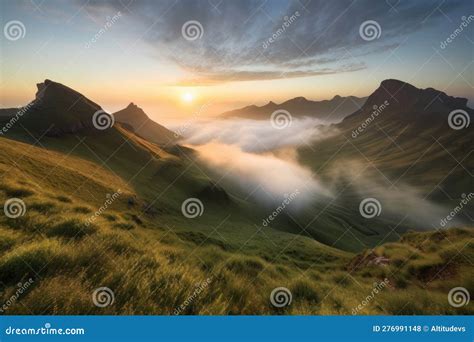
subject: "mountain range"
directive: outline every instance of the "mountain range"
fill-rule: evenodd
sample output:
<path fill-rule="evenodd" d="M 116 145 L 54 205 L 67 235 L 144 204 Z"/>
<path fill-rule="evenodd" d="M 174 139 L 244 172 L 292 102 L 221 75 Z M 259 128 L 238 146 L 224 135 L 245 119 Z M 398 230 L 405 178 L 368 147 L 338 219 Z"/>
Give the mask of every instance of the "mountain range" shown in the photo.
<path fill-rule="evenodd" d="M 277 110 L 284 110 L 289 112 L 295 118 L 308 116 L 307 117 L 315 118 L 328 123 L 341 121 L 345 117 L 351 114 L 361 108 L 367 98 L 361 98 L 353 96 L 343 97 L 336 95 L 331 100 L 315 101 L 309 100 L 303 97 L 297 97 L 279 104 L 270 101 L 270 102 L 263 106 L 250 105 L 242 108 L 229 111 L 220 115 L 224 118 L 244 118 L 258 120 L 268 120 L 273 112 Z"/>
<path fill-rule="evenodd" d="M 298 146 L 295 158 L 332 189 L 333 195 L 313 202 L 296 214 L 284 210 L 264 228 L 260 222 L 275 210 L 237 192 L 231 183 L 202 163 L 194 149 L 180 145 L 180 137 L 152 120 L 134 103 L 113 115 L 115 124 L 100 129 L 93 123 L 96 113 L 105 111 L 101 106 L 71 88 L 49 80 L 40 83 L 34 101 L 20 109 L 0 110 L 0 174 L 0 200 L 19 199 L 25 204 L 22 215 L 16 218 L 4 215 L 0 217 L 0 292 L 1 299 L 9 298 L 19 281 L 33 277 L 36 285 L 8 312 L 26 314 L 25 308 L 44 314 L 170 314 L 195 291 L 197 282 L 212 279 L 205 293 L 185 309 L 185 314 L 350 314 L 352 308 L 371 291 L 374 282 L 389 278 L 390 290 L 376 298 L 384 307 L 368 304 L 365 312 L 372 314 L 447 314 L 472 313 L 472 307 L 467 306 L 457 311 L 446 302 L 446 293 L 454 286 L 472 287 L 471 273 L 474 253 L 472 222 L 474 202 L 466 202 L 449 223 L 456 228 L 439 230 L 439 222 L 472 194 L 474 162 L 471 120 L 474 113 L 465 100 L 431 88 L 420 89 L 400 80 L 384 80 L 369 97 L 362 99 L 335 98 L 323 104 L 299 98 L 287 102 L 285 106 L 270 104 L 259 110 L 258 119 L 269 119 L 269 110 L 285 108 L 294 116 L 321 115 L 328 121 L 336 102 L 351 112 L 337 113 L 340 122 L 329 124 L 329 136 Z M 267 303 L 271 290 L 283 284 L 291 290 L 294 302 L 288 308 L 276 309 Z M 101 285 L 114 289 L 116 304 L 104 309 L 91 304 L 91 293 Z M 360 207 L 363 199 L 376 199 L 380 206 L 378 214 L 368 218 L 362 215 Z M 466 123 L 459 127 L 450 122 L 452 112 L 461 113 Z M 185 212 L 185 202 L 193 199 L 195 211 Z M 248 107 L 238 115 L 252 115 Z"/>

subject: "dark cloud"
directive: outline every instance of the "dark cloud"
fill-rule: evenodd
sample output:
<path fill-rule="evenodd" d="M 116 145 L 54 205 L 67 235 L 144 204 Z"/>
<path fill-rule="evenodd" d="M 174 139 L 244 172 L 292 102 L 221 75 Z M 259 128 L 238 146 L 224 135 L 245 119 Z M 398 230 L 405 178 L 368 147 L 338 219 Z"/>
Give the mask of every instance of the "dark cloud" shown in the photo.
<path fill-rule="evenodd" d="M 236 80 L 270 79 L 285 77 L 301 77 L 359 70 L 365 67 L 357 60 L 350 59 L 395 48 L 403 36 L 437 23 L 437 18 L 459 7 L 464 2 L 454 0 L 447 3 L 443 1 L 360 1 L 340 0 L 336 1 L 316 0 L 283 1 L 247 0 L 171 0 L 167 1 L 137 0 L 128 3 L 124 0 L 123 4 L 116 1 L 91 1 L 85 8 L 93 14 L 106 8 L 120 11 L 142 25 L 144 30 L 143 39 L 156 48 L 160 55 L 173 60 L 185 69 L 193 73 L 195 78 L 209 83 Z M 373 41 L 364 41 L 359 34 L 359 27 L 365 20 L 376 20 L 382 29 L 381 37 Z M 203 27 L 202 37 L 191 42 L 182 36 L 182 25 L 191 20 L 198 21 Z"/>

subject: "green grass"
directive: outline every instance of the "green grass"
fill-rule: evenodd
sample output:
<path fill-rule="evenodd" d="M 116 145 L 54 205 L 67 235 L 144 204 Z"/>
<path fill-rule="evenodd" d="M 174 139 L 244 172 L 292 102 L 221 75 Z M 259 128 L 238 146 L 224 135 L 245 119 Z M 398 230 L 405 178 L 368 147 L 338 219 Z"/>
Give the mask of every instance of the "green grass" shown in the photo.
<path fill-rule="evenodd" d="M 362 245 L 350 252 L 328 246 L 334 242 L 332 228 L 338 225 L 339 233 L 345 231 L 338 220 L 350 218 L 349 214 L 336 215 L 340 208 L 319 220 L 318 225 L 328 224 L 327 229 L 313 230 L 314 236 L 304 236 L 280 229 L 255 227 L 254 222 L 260 222 L 267 212 L 235 198 L 224 206 L 210 196 L 206 198 L 204 215 L 195 219 L 185 218 L 181 213 L 181 202 L 208 187 L 211 181 L 197 167 L 154 146 L 143 147 L 138 140 L 123 144 L 106 166 L 102 164 L 124 140 L 118 131 L 108 133 L 107 137 L 88 136 L 75 152 L 67 157 L 64 153 L 78 143 L 77 138 L 68 136 L 60 139 L 46 138 L 42 142 L 48 149 L 38 148 L 23 142 L 0 138 L 0 201 L 4 202 L 13 195 L 25 201 L 26 213 L 15 219 L 0 215 L 0 281 L 6 285 L 0 292 L 0 302 L 4 302 L 20 282 L 32 278 L 34 283 L 15 304 L 8 308 L 7 314 L 171 314 L 195 292 L 197 285 L 210 278 L 210 283 L 182 310 L 182 314 L 349 314 L 373 290 L 373 284 L 387 278 L 391 282 L 359 313 L 369 314 L 473 314 L 472 304 L 456 310 L 447 303 L 447 294 L 452 287 L 463 286 L 473 293 L 472 269 L 474 250 L 472 229 L 452 229 L 442 232 L 411 232 L 367 252 Z M 273 289 L 281 286 L 289 288 L 294 299 L 289 307 L 279 309 L 272 306 L 269 297 Z M 115 303 L 102 309 L 92 303 L 93 290 L 106 285 L 114 291 Z M 118 188 L 123 193 L 90 225 L 85 224 Z M 389 260 L 388 265 L 380 266 L 369 263 L 371 256 L 383 256 Z M 348 246 L 353 236 L 349 235 L 340 246 Z M 146 213 L 142 210 L 151 204 L 152 210 Z M 356 236 L 364 235 L 355 231 Z"/>

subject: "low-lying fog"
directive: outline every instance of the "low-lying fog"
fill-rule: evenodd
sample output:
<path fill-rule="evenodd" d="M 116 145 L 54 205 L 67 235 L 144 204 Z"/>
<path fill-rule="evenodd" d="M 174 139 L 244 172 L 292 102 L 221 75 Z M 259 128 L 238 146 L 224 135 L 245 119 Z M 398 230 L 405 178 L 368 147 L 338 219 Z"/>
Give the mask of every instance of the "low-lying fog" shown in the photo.
<path fill-rule="evenodd" d="M 204 120 L 171 127 L 183 137 L 182 144 L 187 145 L 198 151 L 202 160 L 211 168 L 223 177 L 232 181 L 243 191 L 245 197 L 251 195 L 261 200 L 280 202 L 284 196 L 298 191 L 299 195 L 294 199 L 294 206 L 298 206 L 318 197 L 331 195 L 330 191 L 321 184 L 317 176 L 308 168 L 303 166 L 298 162 L 296 148 L 303 145 L 312 143 L 333 134 L 329 128 L 321 126 L 320 120 L 306 118 L 292 121 L 288 126 L 282 129 L 275 128 L 269 120 L 228 119 L 224 120 Z"/>
<path fill-rule="evenodd" d="M 337 134 L 337 129 L 332 126 L 323 125 L 321 121 L 309 118 L 293 119 L 290 124 L 282 129 L 275 128 L 270 120 L 231 119 L 219 120 L 206 119 L 177 123 L 168 127 L 183 136 L 181 144 L 189 146 L 198 152 L 202 161 L 221 178 L 220 185 L 231 182 L 241 190 L 240 198 L 252 197 L 268 205 L 278 205 L 286 197 L 297 192 L 297 196 L 292 197 L 290 209 L 297 209 L 308 206 L 317 201 L 327 202 L 338 199 L 340 181 L 348 182 L 360 198 L 375 197 L 382 203 L 383 211 L 399 216 L 419 225 L 430 228 L 434 225 L 439 226 L 439 218 L 446 214 L 449 210 L 424 199 L 416 188 L 398 182 L 394 188 L 380 182 L 376 172 L 368 166 L 366 160 L 361 156 L 355 156 L 349 160 L 343 160 L 333 164 L 331 171 L 324 181 L 313 171 L 299 162 L 297 148 L 305 145 L 309 145 Z M 313 158 L 318 158 L 316 150 Z"/>

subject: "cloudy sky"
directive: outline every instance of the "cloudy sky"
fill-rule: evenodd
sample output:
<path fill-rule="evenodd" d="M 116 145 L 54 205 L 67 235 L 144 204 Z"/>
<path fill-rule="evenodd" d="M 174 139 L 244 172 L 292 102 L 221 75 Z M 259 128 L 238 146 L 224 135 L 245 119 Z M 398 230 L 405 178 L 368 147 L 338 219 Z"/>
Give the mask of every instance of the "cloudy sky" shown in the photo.
<path fill-rule="evenodd" d="M 48 1 L 36 0 L 16 1 L 0 0 L 3 32 L 1 43 L 1 89 L 0 100 L 2 107 L 21 105 L 31 99 L 36 89 L 35 84 L 47 78 L 63 83 L 81 92 L 111 111 L 120 109 L 132 101 L 141 106 L 155 118 L 192 115 L 204 103 L 209 114 L 249 104 L 263 104 L 271 100 L 277 103 L 298 96 L 321 100 L 331 98 L 337 94 L 363 96 L 370 94 L 384 78 L 397 78 L 421 87 L 433 87 L 454 95 L 473 99 L 474 73 L 474 4 L 471 0 L 431 1 L 404 1 L 394 0 L 360 1 L 340 0 L 330 1 L 308 0 L 291 1 L 267 0 L 193 0 Z"/>

